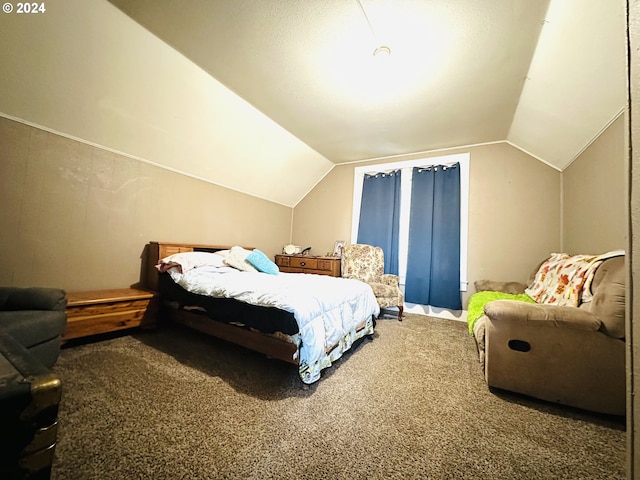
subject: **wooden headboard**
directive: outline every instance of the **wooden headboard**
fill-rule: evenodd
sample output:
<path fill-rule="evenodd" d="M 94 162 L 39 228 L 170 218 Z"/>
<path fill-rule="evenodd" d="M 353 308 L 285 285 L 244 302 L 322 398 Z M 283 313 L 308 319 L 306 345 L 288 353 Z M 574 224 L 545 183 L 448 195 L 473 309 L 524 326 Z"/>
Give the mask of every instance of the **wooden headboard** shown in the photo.
<path fill-rule="evenodd" d="M 173 254 L 185 252 L 192 252 L 197 251 L 212 252 L 229 249 L 232 246 L 224 245 L 190 244 L 186 243 L 155 242 L 150 242 L 146 247 L 143 255 L 142 276 L 142 283 L 144 288 L 153 291 L 158 291 L 158 278 L 159 272 L 155 267 L 161 259 Z M 254 247 L 242 247 L 250 250 Z"/>

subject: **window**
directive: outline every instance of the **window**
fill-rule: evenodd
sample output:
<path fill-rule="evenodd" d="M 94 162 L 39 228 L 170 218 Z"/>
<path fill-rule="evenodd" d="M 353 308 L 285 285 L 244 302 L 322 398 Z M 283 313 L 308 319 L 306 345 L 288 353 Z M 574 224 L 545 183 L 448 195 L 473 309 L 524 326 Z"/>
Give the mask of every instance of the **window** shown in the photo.
<path fill-rule="evenodd" d="M 381 164 L 369 165 L 355 168 L 351 242 L 356 244 L 358 232 L 363 181 L 364 175 L 396 170 L 402 170 L 401 181 L 401 190 L 399 258 L 399 270 L 400 282 L 404 287 L 406 279 L 409 223 L 409 209 L 410 205 L 412 172 L 413 167 L 426 167 L 434 165 L 447 165 L 459 162 L 460 166 L 461 223 L 460 256 L 460 291 L 467 291 L 467 258 L 468 224 L 469 174 L 469 153 L 451 155 Z"/>

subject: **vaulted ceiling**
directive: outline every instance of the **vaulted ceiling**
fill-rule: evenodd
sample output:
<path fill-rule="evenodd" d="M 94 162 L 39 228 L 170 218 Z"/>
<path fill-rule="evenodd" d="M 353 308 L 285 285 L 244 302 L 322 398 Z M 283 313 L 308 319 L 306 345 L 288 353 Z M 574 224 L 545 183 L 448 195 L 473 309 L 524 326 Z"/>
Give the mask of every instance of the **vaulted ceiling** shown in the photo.
<path fill-rule="evenodd" d="M 627 107 L 626 0 L 66 0 L 54 2 L 44 15 L 0 14 L 0 63 L 5 74 L 0 79 L 0 115 L 16 119 L 186 175 L 287 206 L 296 206 L 337 164 L 495 142 L 508 142 L 561 172 Z M 373 57 L 373 50 L 383 44 L 391 49 L 388 58 Z"/>
<path fill-rule="evenodd" d="M 110 0 L 113 4 L 281 126 L 334 163 L 506 140 L 562 171 L 623 109 L 626 101 L 625 60 L 625 13 L 623 1 L 585 0 L 231 0 L 178 2 L 171 0 Z M 372 56 L 378 45 L 387 45 L 392 52 L 386 59 Z"/>

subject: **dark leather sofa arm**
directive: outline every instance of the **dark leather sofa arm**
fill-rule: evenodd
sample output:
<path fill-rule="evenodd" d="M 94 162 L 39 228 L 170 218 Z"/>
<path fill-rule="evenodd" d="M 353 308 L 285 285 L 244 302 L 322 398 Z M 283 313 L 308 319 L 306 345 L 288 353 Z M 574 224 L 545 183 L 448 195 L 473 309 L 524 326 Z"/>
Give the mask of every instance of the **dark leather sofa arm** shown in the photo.
<path fill-rule="evenodd" d="M 601 321 L 591 312 L 574 307 L 568 306 L 545 305 L 507 300 L 497 300 L 485 304 L 484 312 L 490 320 L 524 323 L 530 325 L 549 326 L 570 328 L 593 331 L 597 331 L 601 325 Z"/>
<path fill-rule="evenodd" d="M 0 426 L 0 478 L 9 479 L 48 479 L 53 465 L 58 428 L 58 410 L 61 397 L 61 380 L 40 362 L 21 344 L 8 334 L 0 331 Z"/>
<path fill-rule="evenodd" d="M 65 291 L 57 288 L 39 287 L 9 287 L 5 286 L 0 288 L 0 310 L 5 311 L 32 310 L 42 310 L 65 311 L 66 307 L 66 295 Z"/>

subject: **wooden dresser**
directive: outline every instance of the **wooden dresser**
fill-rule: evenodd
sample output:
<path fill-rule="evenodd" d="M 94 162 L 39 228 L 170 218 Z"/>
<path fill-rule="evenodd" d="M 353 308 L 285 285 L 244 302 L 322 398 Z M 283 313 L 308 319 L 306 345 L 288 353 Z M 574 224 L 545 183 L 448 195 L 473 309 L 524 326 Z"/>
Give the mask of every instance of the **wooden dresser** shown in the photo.
<path fill-rule="evenodd" d="M 110 332 L 140 326 L 151 326 L 156 323 L 157 315 L 157 302 L 156 295 L 152 292 L 131 288 L 67 293 L 67 325 L 63 337 L 63 341 L 96 334 Z"/>
<path fill-rule="evenodd" d="M 321 257 L 297 255 L 281 255 L 279 254 L 275 256 L 275 262 L 278 266 L 280 271 L 290 273 L 305 273 L 327 275 L 338 277 L 341 275 L 341 262 L 339 257 Z"/>

